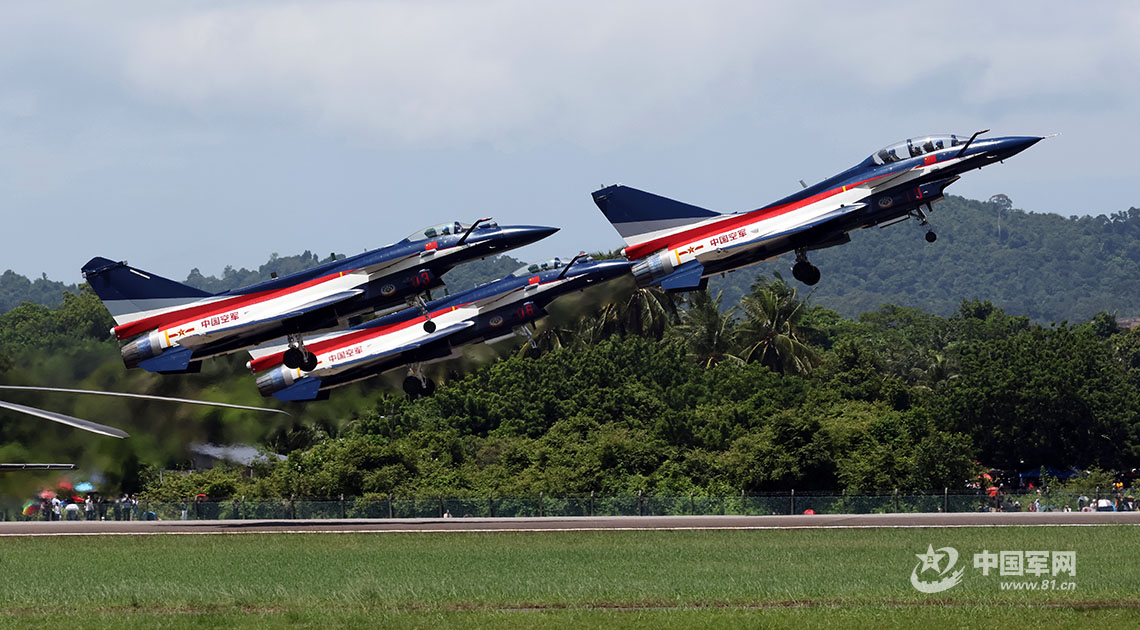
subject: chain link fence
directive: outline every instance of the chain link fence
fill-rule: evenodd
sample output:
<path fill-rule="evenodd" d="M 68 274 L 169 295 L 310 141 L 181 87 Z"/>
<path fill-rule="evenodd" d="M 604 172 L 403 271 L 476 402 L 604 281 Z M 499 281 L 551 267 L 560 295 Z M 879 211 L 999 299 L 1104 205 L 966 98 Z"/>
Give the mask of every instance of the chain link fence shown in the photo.
<path fill-rule="evenodd" d="M 545 517 L 704 515 L 868 514 L 877 513 L 965 512 L 991 511 L 1134 510 L 1140 506 L 1131 499 L 1132 491 L 1098 492 L 1082 495 L 1035 494 L 990 496 L 986 494 L 909 494 L 857 495 L 790 492 L 782 493 L 741 494 L 728 496 L 639 494 L 619 496 L 584 495 L 551 497 L 544 495 L 521 497 L 490 495 L 479 497 L 409 497 L 378 495 L 324 499 L 305 498 L 201 500 L 171 502 L 139 499 L 137 503 L 103 502 L 90 509 L 63 511 L 60 519 L 91 520 L 347 519 L 352 518 Z M 0 501 L 0 520 L 52 520 L 51 509 L 28 509 L 34 502 Z"/>

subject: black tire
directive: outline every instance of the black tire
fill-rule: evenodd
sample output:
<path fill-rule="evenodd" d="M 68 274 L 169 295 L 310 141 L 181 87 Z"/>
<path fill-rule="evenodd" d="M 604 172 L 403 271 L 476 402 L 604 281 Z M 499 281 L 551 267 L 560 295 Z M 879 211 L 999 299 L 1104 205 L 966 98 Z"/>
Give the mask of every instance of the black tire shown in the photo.
<path fill-rule="evenodd" d="M 408 376 L 403 382 L 403 389 L 406 394 L 411 397 L 416 397 L 420 395 L 422 391 L 422 385 L 419 379 L 414 376 Z"/>
<path fill-rule="evenodd" d="M 422 396 L 430 396 L 434 394 L 436 390 L 436 384 L 433 379 L 428 378 L 422 389 Z"/>
<path fill-rule="evenodd" d="M 821 277 L 821 273 L 818 268 L 806 261 L 800 261 L 793 266 L 792 271 L 794 278 L 808 286 L 812 286 L 818 283 Z"/>
<path fill-rule="evenodd" d="M 301 369 L 307 372 L 315 370 L 318 364 L 318 360 L 315 354 L 311 352 L 305 351 L 301 365 Z"/>
<path fill-rule="evenodd" d="M 809 265 L 810 267 L 806 277 L 802 280 L 806 286 L 814 286 L 821 280 L 821 273 L 819 269 L 813 265 Z"/>
<path fill-rule="evenodd" d="M 426 320 L 422 328 L 429 334 L 435 332 L 436 328 L 436 324 L 430 320 Z"/>
<path fill-rule="evenodd" d="M 933 243 L 936 241 L 937 237 L 936 233 L 933 231 L 928 231 L 925 236 L 925 240 L 929 243 Z"/>
<path fill-rule="evenodd" d="M 290 348 L 284 352 L 283 359 L 282 358 L 283 363 L 287 368 L 294 369 L 301 367 L 304 358 L 300 349 L 296 348 Z"/>
<path fill-rule="evenodd" d="M 812 266 L 809 262 L 804 261 L 800 261 L 795 263 L 791 270 L 794 278 L 802 282 L 805 282 L 805 278 L 809 277 Z"/>

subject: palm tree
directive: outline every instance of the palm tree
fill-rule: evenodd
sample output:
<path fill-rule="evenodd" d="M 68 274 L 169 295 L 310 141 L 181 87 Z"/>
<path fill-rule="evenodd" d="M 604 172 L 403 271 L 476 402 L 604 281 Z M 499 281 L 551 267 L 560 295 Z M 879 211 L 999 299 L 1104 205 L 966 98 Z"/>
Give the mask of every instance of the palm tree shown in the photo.
<path fill-rule="evenodd" d="M 554 350 L 573 346 L 581 340 L 577 330 L 553 324 L 548 324 L 533 334 L 532 338 L 521 344 L 515 354 L 518 358 L 531 357 L 536 357 Z M 532 330 L 538 327 L 534 326 Z"/>
<path fill-rule="evenodd" d="M 691 354 L 706 368 L 714 366 L 725 361 L 736 363 L 744 363 L 737 352 L 735 307 L 722 313 L 720 309 L 722 292 L 714 299 L 710 297 L 707 290 L 689 291 L 687 302 L 688 306 L 682 313 L 679 324 L 672 329 L 672 333 L 685 341 Z"/>
<path fill-rule="evenodd" d="M 746 317 L 739 330 L 742 339 L 748 345 L 743 357 L 747 362 L 758 361 L 777 372 L 807 375 L 818 362 L 818 355 L 802 340 L 814 332 L 803 323 L 806 301 L 797 300 L 797 289 L 788 285 L 779 274 L 775 274 L 775 279 L 771 281 L 761 277 L 753 284 L 751 292 L 741 300 Z"/>
<path fill-rule="evenodd" d="M 596 314 L 582 317 L 580 333 L 586 343 L 593 343 L 613 335 L 638 335 L 658 340 L 662 339 L 667 329 L 678 321 L 677 298 L 657 287 L 635 288 L 627 297 L 620 297 L 608 303 Z"/>

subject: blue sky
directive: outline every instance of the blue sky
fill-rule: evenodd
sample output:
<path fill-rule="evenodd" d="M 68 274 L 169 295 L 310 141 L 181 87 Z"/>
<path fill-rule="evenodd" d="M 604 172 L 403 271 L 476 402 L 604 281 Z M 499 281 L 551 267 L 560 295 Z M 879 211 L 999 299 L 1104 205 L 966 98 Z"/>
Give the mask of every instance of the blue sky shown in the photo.
<path fill-rule="evenodd" d="M 752 209 L 850 166 L 880 147 L 910 136 L 991 128 L 994 135 L 1060 135 L 1007 162 L 963 177 L 949 192 L 980 199 L 1004 192 L 1021 208 L 1067 215 L 1109 213 L 1139 205 L 1135 148 L 1140 142 L 1140 4 L 1121 2 L 810 3 L 722 2 L 272 2 L 8 3 L 0 27 L 0 198 L 6 238 L 0 268 L 74 283 L 85 260 L 99 254 L 179 279 L 195 266 L 210 275 L 228 264 L 254 267 L 273 253 L 353 253 L 392 242 L 426 224 L 491 216 L 502 222 L 562 226 L 562 232 L 517 254 L 528 259 L 619 247 L 621 242 L 590 200 L 591 190 L 618 181 L 723 212 Z"/>

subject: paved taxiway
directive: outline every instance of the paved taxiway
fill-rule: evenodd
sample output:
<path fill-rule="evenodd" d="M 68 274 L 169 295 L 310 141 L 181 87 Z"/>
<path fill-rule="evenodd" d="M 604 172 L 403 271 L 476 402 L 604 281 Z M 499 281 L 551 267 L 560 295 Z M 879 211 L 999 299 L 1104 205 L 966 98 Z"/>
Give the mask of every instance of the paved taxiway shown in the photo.
<path fill-rule="evenodd" d="M 749 529 L 966 527 L 977 526 L 1074 526 L 1120 524 L 1140 525 L 1140 512 L 1053 512 L 1039 513 L 1024 512 L 1020 513 L 949 513 L 841 515 L 703 516 L 480 518 L 412 519 L 275 520 L 161 521 L 108 521 L 0 522 L 0 536 L 107 535 L 283 533 L 412 532 L 580 531 L 601 530 L 682 530 Z"/>

